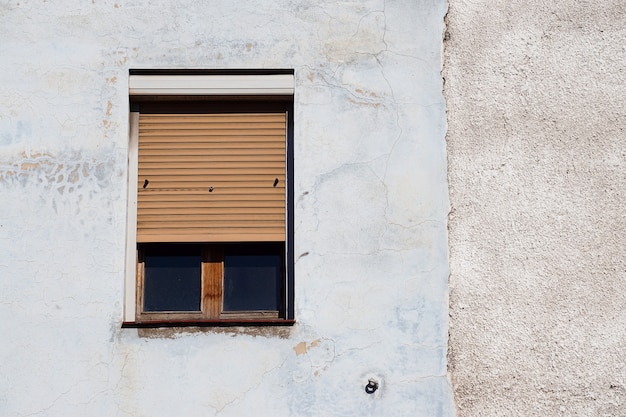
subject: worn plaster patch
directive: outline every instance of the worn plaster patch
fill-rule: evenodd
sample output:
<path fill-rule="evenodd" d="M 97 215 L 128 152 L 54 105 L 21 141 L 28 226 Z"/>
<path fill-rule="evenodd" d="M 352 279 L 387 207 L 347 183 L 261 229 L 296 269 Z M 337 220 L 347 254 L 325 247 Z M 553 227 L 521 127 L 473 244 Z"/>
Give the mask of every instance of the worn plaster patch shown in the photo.
<path fill-rule="evenodd" d="M 304 341 L 297 344 L 293 349 L 295 352 L 297 356 L 307 353 L 309 349 L 314 348 L 318 346 L 320 342 L 320 339 L 317 339 L 308 344 Z"/>
<path fill-rule="evenodd" d="M 75 155 L 68 160 L 60 160 L 53 155 L 42 153 L 29 154 L 31 155 L 22 154 L 22 158 L 11 163 L 5 164 L 0 164 L 0 183 L 7 185 L 25 185 L 29 183 L 43 184 L 46 187 L 50 187 L 54 184 L 58 184 L 67 185 L 68 178 L 73 183 L 78 182 L 79 172 L 86 178 L 94 177 L 99 181 L 104 179 L 100 173 L 110 168 L 114 162 L 114 158 L 107 161 L 99 161 L 95 159 L 83 160 L 80 155 Z"/>
<path fill-rule="evenodd" d="M 304 341 L 299 343 L 293 348 L 297 356 L 301 355 L 306 353 L 307 349 L 306 344 Z"/>

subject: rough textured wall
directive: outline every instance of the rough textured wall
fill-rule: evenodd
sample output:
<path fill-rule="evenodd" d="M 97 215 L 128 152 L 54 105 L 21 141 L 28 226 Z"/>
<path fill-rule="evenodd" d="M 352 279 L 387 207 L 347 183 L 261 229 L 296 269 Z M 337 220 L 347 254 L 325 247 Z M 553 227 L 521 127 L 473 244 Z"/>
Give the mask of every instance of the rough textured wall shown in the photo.
<path fill-rule="evenodd" d="M 0 309 L 0 414 L 8 416 L 436 416 L 453 416 L 452 393 L 446 375 L 448 253 L 446 223 L 449 209 L 445 152 L 445 111 L 440 70 L 445 1 L 372 0 L 360 1 L 260 1 L 80 0 L 46 1 L 24 0 L 0 3 Z M 128 68 L 294 68 L 296 73 L 295 113 L 296 325 L 292 328 L 152 331 L 120 328 L 123 308 L 128 128 Z M 378 377 L 382 387 L 372 396 L 363 391 L 369 377 Z"/>
<path fill-rule="evenodd" d="M 448 148 L 451 207 L 449 230 L 451 253 L 451 295 L 450 364 L 459 416 L 626 416 L 626 219 L 626 47 L 626 3 L 620 0 L 598 1 L 559 0 L 550 2 L 509 0 L 483 1 L 451 0 L 447 17 L 444 72 L 448 119 Z"/>

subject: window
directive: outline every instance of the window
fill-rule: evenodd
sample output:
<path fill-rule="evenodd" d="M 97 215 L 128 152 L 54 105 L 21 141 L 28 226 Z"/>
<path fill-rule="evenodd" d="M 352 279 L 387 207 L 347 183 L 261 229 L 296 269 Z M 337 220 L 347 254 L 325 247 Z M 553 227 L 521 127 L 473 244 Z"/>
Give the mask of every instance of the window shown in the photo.
<path fill-rule="evenodd" d="M 131 114 L 129 199 L 127 267 L 126 325 L 210 324 L 288 324 L 293 322 L 292 174 L 292 113 L 293 75 L 291 71 L 272 73 L 174 73 L 135 71 L 130 78 Z"/>

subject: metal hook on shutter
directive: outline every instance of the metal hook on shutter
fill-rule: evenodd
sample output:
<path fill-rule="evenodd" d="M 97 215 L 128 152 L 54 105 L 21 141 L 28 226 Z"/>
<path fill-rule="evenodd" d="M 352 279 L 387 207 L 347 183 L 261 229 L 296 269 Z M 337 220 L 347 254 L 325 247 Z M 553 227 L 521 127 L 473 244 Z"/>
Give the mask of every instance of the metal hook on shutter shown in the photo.
<path fill-rule="evenodd" d="M 278 178 L 277 177 L 274 181 L 273 186 L 275 188 L 277 186 L 279 182 Z"/>
<path fill-rule="evenodd" d="M 214 188 L 212 186 L 208 188 L 209 193 L 210 192 L 213 192 Z"/>
<path fill-rule="evenodd" d="M 148 178 L 147 180 L 146 178 L 143 185 L 143 189 L 144 189 L 148 186 L 149 182 Z"/>

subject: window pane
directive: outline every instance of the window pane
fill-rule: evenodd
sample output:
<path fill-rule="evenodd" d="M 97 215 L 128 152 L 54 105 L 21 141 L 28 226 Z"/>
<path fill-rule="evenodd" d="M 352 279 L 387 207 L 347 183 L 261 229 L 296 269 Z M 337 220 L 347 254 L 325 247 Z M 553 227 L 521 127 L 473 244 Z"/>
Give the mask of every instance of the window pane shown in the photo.
<path fill-rule="evenodd" d="M 167 311 L 200 311 L 201 289 L 201 257 L 198 248 L 187 245 L 178 246 L 174 245 L 169 245 L 147 249 L 145 257 L 144 296 L 144 311 L 148 312 Z"/>
<path fill-rule="evenodd" d="M 242 311 L 261 310 L 278 311 L 281 303 L 282 258 L 279 245 L 261 249 L 241 246 L 225 249 L 224 260 L 224 298 L 223 303 L 224 311 Z"/>

